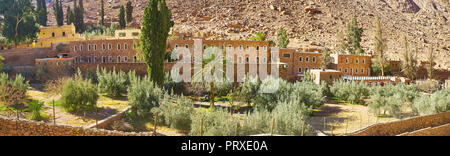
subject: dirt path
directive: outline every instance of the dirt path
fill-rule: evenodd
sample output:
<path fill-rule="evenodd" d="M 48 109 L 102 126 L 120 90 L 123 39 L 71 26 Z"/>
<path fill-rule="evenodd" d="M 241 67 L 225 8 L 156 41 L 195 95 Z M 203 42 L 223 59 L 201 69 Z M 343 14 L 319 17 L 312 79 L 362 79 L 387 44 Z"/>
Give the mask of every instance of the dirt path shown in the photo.
<path fill-rule="evenodd" d="M 42 111 L 48 118 L 48 123 L 53 123 L 53 101 L 56 101 L 55 103 L 56 124 L 61 125 L 65 125 L 79 127 L 85 127 L 95 123 L 96 119 L 101 120 L 106 118 L 112 115 L 125 109 L 128 105 L 128 101 L 126 97 L 119 99 L 112 99 L 107 97 L 101 96 L 100 97 L 97 102 L 98 110 L 98 115 L 95 111 L 86 113 L 86 118 L 84 113 L 69 113 L 63 110 L 59 105 L 61 105 L 57 101 L 61 96 L 59 95 L 50 95 L 44 92 L 32 89 L 27 92 L 27 94 L 30 99 L 37 100 L 44 102 L 44 107 L 43 105 Z"/>
<path fill-rule="evenodd" d="M 329 101 L 322 106 L 319 110 L 314 110 L 314 115 L 307 121 L 313 128 L 321 131 L 328 135 L 339 135 L 353 132 L 371 125 L 384 122 L 393 121 L 398 119 L 391 117 L 378 117 L 368 112 L 368 107 L 360 105 L 353 105 L 340 103 L 333 101 Z"/>

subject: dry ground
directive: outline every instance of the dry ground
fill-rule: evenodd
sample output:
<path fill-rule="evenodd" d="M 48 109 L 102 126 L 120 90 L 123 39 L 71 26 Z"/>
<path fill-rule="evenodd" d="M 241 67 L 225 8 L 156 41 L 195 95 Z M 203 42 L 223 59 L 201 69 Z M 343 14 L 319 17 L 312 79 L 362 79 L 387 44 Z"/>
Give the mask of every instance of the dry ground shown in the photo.
<path fill-rule="evenodd" d="M 27 92 L 29 99 L 37 100 L 42 101 L 45 103 L 42 109 L 43 113 L 49 116 L 49 120 L 47 122 L 53 123 L 53 101 L 55 101 L 56 124 L 61 125 L 66 125 L 80 127 L 85 127 L 95 123 L 96 119 L 101 120 L 123 110 L 128 106 L 128 102 L 127 97 L 123 97 L 118 99 L 114 99 L 107 97 L 101 95 L 97 102 L 98 108 L 98 114 L 95 113 L 95 111 L 93 112 L 86 113 L 86 118 L 84 117 L 84 113 L 80 113 L 72 114 L 65 111 L 60 107 L 60 103 L 57 101 L 60 97 L 60 95 L 52 95 L 45 92 L 34 89 L 32 89 Z"/>
<path fill-rule="evenodd" d="M 329 135 L 340 135 L 353 132 L 374 124 L 398 120 L 400 120 L 393 117 L 387 116 L 376 116 L 368 112 L 368 108 L 367 106 L 347 104 L 345 103 L 339 103 L 335 101 L 329 101 L 322 106 L 319 110 L 314 110 L 314 115 L 307 121 L 313 128 L 321 131 Z"/>

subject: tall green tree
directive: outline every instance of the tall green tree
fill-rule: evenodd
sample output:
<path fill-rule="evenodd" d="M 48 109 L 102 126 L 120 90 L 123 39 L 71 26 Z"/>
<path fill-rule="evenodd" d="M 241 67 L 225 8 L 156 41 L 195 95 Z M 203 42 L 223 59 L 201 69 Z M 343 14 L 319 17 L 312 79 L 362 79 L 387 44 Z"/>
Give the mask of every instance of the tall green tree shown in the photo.
<path fill-rule="evenodd" d="M 101 10 L 100 14 L 101 18 L 101 25 L 104 26 L 104 15 L 105 17 L 104 10 L 104 0 L 101 0 Z"/>
<path fill-rule="evenodd" d="M 30 0 L 0 0 L 0 15 L 4 16 L 2 35 L 9 40 L 13 42 L 15 47 L 16 47 L 18 43 L 28 40 L 34 40 L 37 36 L 37 32 L 39 32 L 39 28 L 36 21 L 36 13 L 32 4 Z"/>
<path fill-rule="evenodd" d="M 133 11 L 133 7 L 131 1 L 128 1 L 126 5 L 126 21 L 127 23 L 131 23 L 133 19 L 133 15 L 132 17 Z"/>
<path fill-rule="evenodd" d="M 156 84 L 161 85 L 164 81 L 164 61 L 165 57 L 166 43 L 168 36 L 169 31 L 174 24 L 171 20 L 171 13 L 170 9 L 166 5 L 165 0 L 149 0 L 148 5 L 145 10 L 144 13 L 142 32 L 140 38 L 143 56 L 144 56 L 144 61 L 147 63 L 149 76 Z"/>
<path fill-rule="evenodd" d="M 257 41 L 265 41 L 266 39 L 266 34 L 263 32 L 257 32 L 254 37 L 250 38 L 250 40 Z"/>
<path fill-rule="evenodd" d="M 376 55 L 377 55 L 375 59 L 375 64 L 381 71 L 382 76 L 384 76 L 385 70 L 389 65 L 389 63 L 386 58 L 385 55 L 385 50 L 387 47 L 387 39 L 383 36 L 384 32 L 383 31 L 383 27 L 381 21 L 379 17 L 378 16 L 375 22 L 375 28 L 376 30 L 374 38 L 374 50 Z"/>
<path fill-rule="evenodd" d="M 124 29 L 126 27 L 125 12 L 124 6 L 121 6 L 119 14 L 119 27 L 120 29 Z"/>
<path fill-rule="evenodd" d="M 360 44 L 363 31 L 363 29 L 359 27 L 358 26 L 357 18 L 355 16 L 347 26 L 347 31 L 348 47 L 348 51 L 353 54 L 363 54 L 364 52 Z"/>
<path fill-rule="evenodd" d="M 39 24 L 43 26 L 47 26 L 47 13 L 46 0 L 37 0 L 37 9 L 38 15 L 37 20 Z"/>
<path fill-rule="evenodd" d="M 74 13 L 71 9 L 69 5 L 66 12 L 66 21 L 67 25 L 72 25 L 70 24 L 74 23 Z"/>
<path fill-rule="evenodd" d="M 78 7 L 76 3 L 77 1 L 78 0 L 74 0 L 74 24 L 76 28 L 76 32 L 81 33 L 85 32 L 84 31 L 84 12 L 83 1 L 81 0 L 78 1 Z"/>
<path fill-rule="evenodd" d="M 288 37 L 287 34 L 286 30 L 282 27 L 280 27 L 278 31 L 277 37 L 278 43 L 278 47 L 282 48 L 286 48 L 289 43 L 290 42 Z"/>
<path fill-rule="evenodd" d="M 58 26 L 60 26 L 64 25 L 64 20 L 63 11 L 62 2 L 60 0 L 56 0 L 56 1 L 53 7 L 55 18 L 56 21 Z"/>

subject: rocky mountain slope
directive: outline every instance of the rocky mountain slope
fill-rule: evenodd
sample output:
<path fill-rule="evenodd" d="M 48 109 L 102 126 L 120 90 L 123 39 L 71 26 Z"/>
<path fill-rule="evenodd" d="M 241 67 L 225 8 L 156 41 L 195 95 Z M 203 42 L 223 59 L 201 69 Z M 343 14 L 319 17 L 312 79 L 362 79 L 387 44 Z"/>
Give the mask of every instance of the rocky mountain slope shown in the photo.
<path fill-rule="evenodd" d="M 206 34 L 212 38 L 237 39 L 245 39 L 259 31 L 265 32 L 270 40 L 276 40 L 277 29 L 281 26 L 286 28 L 291 39 L 290 47 L 296 48 L 307 47 L 313 45 L 332 50 L 336 48 L 336 35 L 338 31 L 345 30 L 345 26 L 353 17 L 357 17 L 364 30 L 362 46 L 366 52 L 372 52 L 374 31 L 373 22 L 378 15 L 384 24 L 388 42 L 389 57 L 398 60 L 403 49 L 400 39 L 402 35 L 406 35 L 412 49 L 418 47 L 421 59 L 425 60 L 429 45 L 433 45 L 438 54 L 436 67 L 442 69 L 450 69 L 450 7 L 449 0 L 167 0 L 167 4 L 172 10 L 175 26 L 172 31 L 178 32 L 198 34 L 202 35 Z M 99 22 L 100 0 L 85 0 L 86 22 L 95 23 Z M 125 4 L 128 0 L 105 0 L 106 21 L 116 21 L 120 6 Z M 148 0 L 132 0 L 135 9 L 134 18 L 134 24 L 140 23 L 144 9 L 147 4 Z M 64 0 L 64 4 L 72 6 L 72 0 Z M 50 22 L 54 23 L 53 14 L 50 10 Z M 49 10 L 53 9 L 49 3 Z"/>

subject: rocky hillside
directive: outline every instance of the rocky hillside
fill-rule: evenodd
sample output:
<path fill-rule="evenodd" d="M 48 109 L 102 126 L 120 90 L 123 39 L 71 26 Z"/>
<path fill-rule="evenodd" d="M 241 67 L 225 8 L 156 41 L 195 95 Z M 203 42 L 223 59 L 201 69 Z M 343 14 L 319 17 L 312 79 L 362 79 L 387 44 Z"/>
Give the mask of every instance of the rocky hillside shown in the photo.
<path fill-rule="evenodd" d="M 428 50 L 428 46 L 433 45 L 438 53 L 437 68 L 450 69 L 450 7 L 449 0 L 166 0 L 172 10 L 173 18 L 176 24 L 172 31 L 197 34 L 218 38 L 237 39 L 245 39 L 259 31 L 265 32 L 270 40 L 275 40 L 277 29 L 281 26 L 286 28 L 292 41 L 290 47 L 299 48 L 313 45 L 333 50 L 336 45 L 336 35 L 339 30 L 345 30 L 346 25 L 355 15 L 358 19 L 360 24 L 364 29 L 363 46 L 366 52 L 372 52 L 374 27 L 373 22 L 378 15 L 384 24 L 389 41 L 388 45 L 389 55 L 391 59 L 398 59 L 402 50 L 400 37 L 405 34 L 410 41 L 410 48 L 418 47 L 422 58 L 424 59 Z M 85 0 L 86 21 L 92 23 L 98 23 L 100 8 L 100 0 Z M 107 21 L 116 21 L 120 6 L 125 4 L 128 0 L 105 0 L 106 16 Z M 135 8 L 135 24 L 141 21 L 144 9 L 147 4 L 148 0 L 131 0 Z M 72 6 L 72 0 L 64 0 L 66 5 Z M 49 20 L 54 23 L 53 15 L 51 11 Z"/>

